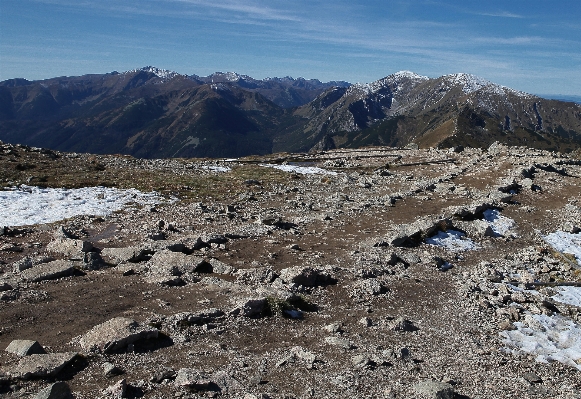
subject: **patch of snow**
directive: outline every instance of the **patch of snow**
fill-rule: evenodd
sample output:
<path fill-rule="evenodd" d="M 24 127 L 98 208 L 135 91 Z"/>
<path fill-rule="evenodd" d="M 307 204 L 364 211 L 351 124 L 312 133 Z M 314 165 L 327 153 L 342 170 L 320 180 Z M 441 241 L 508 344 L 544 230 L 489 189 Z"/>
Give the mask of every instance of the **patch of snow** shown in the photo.
<path fill-rule="evenodd" d="M 561 231 L 557 231 L 542 238 L 556 250 L 562 253 L 573 254 L 577 260 L 578 264 L 581 265 L 581 233 L 574 234 Z"/>
<path fill-rule="evenodd" d="M 581 287 L 565 286 L 561 286 L 556 288 L 557 294 L 551 297 L 554 300 L 566 304 L 574 306 L 581 307 Z"/>
<path fill-rule="evenodd" d="M 337 175 L 337 172 L 331 171 L 324 169 L 316 167 L 308 167 L 292 165 L 286 165 L 264 164 L 260 164 L 260 166 L 273 168 L 284 171 L 293 173 L 306 174 L 316 174 L 333 175 Z"/>
<path fill-rule="evenodd" d="M 488 209 L 483 212 L 484 220 L 487 221 L 496 236 L 505 236 L 510 230 L 514 228 L 515 224 L 514 220 L 507 217 L 501 215 L 499 211 L 494 209 Z"/>
<path fill-rule="evenodd" d="M 104 216 L 133 204 L 146 205 L 153 205 L 161 202 L 162 198 L 156 193 L 144 193 L 134 189 L 124 190 L 102 187 L 89 187 L 77 189 L 62 189 L 42 188 L 30 186 L 21 186 L 4 191 L 0 191 L 0 226 L 19 226 L 53 222 L 79 215 L 95 215 Z"/>
<path fill-rule="evenodd" d="M 577 363 L 581 357 L 581 326 L 569 319 L 559 315 L 549 316 L 541 314 L 537 315 L 527 314 L 522 322 L 515 322 L 514 326 L 518 329 L 513 331 L 504 331 L 500 333 L 503 338 L 503 342 L 506 346 L 505 351 L 515 354 L 525 352 L 536 356 L 536 361 L 544 363 L 548 363 L 556 361 L 569 365 L 581 370 L 581 365 Z"/>
<path fill-rule="evenodd" d="M 465 234 L 459 231 L 449 230 L 445 232 L 440 231 L 435 235 L 426 239 L 426 243 L 430 245 L 440 246 L 445 248 L 451 251 L 461 251 L 472 250 L 477 249 L 477 245 L 471 240 L 467 238 L 465 238 Z"/>
<path fill-rule="evenodd" d="M 209 165 L 211 166 L 206 165 L 201 167 L 203 169 L 212 171 L 216 172 L 220 172 L 223 173 L 231 171 L 231 168 L 227 167 L 220 166 L 214 165 Z"/>

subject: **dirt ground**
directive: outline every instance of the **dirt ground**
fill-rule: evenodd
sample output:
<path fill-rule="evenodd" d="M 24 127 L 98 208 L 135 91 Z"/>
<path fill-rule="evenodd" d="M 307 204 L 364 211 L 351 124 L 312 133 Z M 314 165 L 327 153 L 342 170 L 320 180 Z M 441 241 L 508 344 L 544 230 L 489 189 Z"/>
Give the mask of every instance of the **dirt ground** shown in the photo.
<path fill-rule="evenodd" d="M 0 349 L 16 339 L 37 340 L 49 353 L 80 352 L 80 356 L 54 377 L 21 380 L 10 376 L 20 357 L 0 351 L 0 368 L 7 377 L 0 379 L 0 395 L 7 398 L 30 397 L 54 381 L 66 381 L 76 398 L 114 397 L 103 390 L 124 378 L 128 386 L 124 397 L 167 398 L 181 397 L 284 398 L 378 398 L 445 397 L 417 390 L 420 381 L 434 381 L 449 385 L 456 398 L 576 398 L 581 387 L 580 370 L 568 364 L 536 362 L 536 354 L 507 350 L 502 331 L 535 310 L 548 315 L 538 300 L 518 302 L 494 293 L 486 274 L 499 269 L 504 276 L 494 284 L 507 284 L 525 263 L 537 281 L 579 283 L 568 256 L 552 249 L 541 237 L 569 225 L 579 227 L 581 162 L 559 154 L 501 146 L 498 152 L 475 149 L 461 151 L 373 149 L 331 152 L 305 156 L 305 165 L 314 165 L 337 174 L 289 173 L 261 166 L 259 158 L 226 163 L 205 160 L 179 161 L 194 166 L 183 169 L 171 163 L 145 166 L 137 159 L 91 156 L 101 176 L 88 179 L 86 157 L 49 156 L 20 147 L 11 147 L 14 154 L 0 156 L 5 185 L 25 183 L 26 173 L 9 169 L 16 164 L 40 165 L 44 161 L 45 184 L 50 186 L 91 184 L 116 175 L 115 187 L 147 187 L 142 179 L 159 179 L 160 191 L 178 197 L 180 201 L 98 216 L 79 216 L 45 225 L 9 226 L 0 237 L 0 277 L 13 287 L 0 293 Z M 187 272 L 178 286 L 149 282 L 151 260 L 109 262 L 96 270 L 84 270 L 77 261 L 74 275 L 37 282 L 25 281 L 12 265 L 25 258 L 70 259 L 66 254 L 46 251 L 61 226 L 79 239 L 93 243 L 95 254 L 107 248 L 122 248 L 201 239 L 203 248 L 185 250 L 187 256 L 220 261 L 232 268 L 227 272 Z M 446 219 L 461 227 L 482 219 L 481 213 L 463 219 L 450 213 L 453 207 L 467 207 L 477 202 L 513 220 L 515 226 L 503 236 L 480 235 L 464 229 L 476 248 L 459 252 L 425 243 L 424 233 L 411 237 L 403 247 L 384 242 L 418 220 Z M 160 329 L 160 337 L 113 354 L 85 350 L 78 345 L 78 337 L 100 324 L 120 315 Z M 248 298 L 272 298 L 261 289 L 299 295 L 306 304 L 297 320 L 277 312 L 245 317 L 232 311 Z M 186 389 L 175 382 L 175 373 L 185 368 L 227 376 L 217 389 Z M 282 280 L 285 268 L 309 267 L 332 276 L 331 282 L 305 286 Z M 166 321 L 180 312 L 201 312 L 212 307 L 224 313 L 207 323 L 175 329 Z M 577 323 L 578 307 L 553 302 L 559 313 Z M 124 372 L 111 378 L 102 371 L 104 362 L 112 362 Z M 194 167 L 213 163 L 233 169 L 227 173 Z M 402 317 L 415 327 L 402 331 L 392 325 Z M 297 346 L 317 360 L 294 355 Z M 270 271 L 275 279 L 260 280 L 261 271 Z M 57 176 L 64 170 L 69 171 L 66 183 Z M 171 370 L 167 378 L 155 379 L 163 370 Z M 163 239 L 151 240 L 152 234 L 162 232 Z M 521 171 L 534 168 L 532 179 Z M 512 306 L 519 316 L 506 316 Z M 220 243 L 212 243 L 211 236 L 221 236 Z M 329 337 L 341 338 L 341 343 L 330 343 Z M 372 283 L 382 289 L 368 290 Z M 265 222 L 275 214 L 275 223 Z M 544 299 L 550 296 L 538 287 Z"/>

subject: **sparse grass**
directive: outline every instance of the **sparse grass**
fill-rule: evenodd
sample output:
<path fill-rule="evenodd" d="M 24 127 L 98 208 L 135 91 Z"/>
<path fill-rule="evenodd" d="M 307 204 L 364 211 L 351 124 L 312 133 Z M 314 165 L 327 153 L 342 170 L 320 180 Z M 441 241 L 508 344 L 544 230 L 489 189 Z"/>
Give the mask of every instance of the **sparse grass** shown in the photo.
<path fill-rule="evenodd" d="M 242 192 L 246 192 L 250 189 L 244 182 L 248 180 L 260 180 L 262 189 L 267 189 L 273 184 L 286 183 L 297 176 L 275 169 L 254 165 L 235 165 L 230 173 L 202 173 L 184 168 L 176 171 L 160 168 L 142 168 L 132 162 L 130 157 L 126 165 L 116 166 L 108 166 L 107 162 L 95 156 L 77 158 L 63 157 L 49 159 L 41 154 L 32 152 L 18 151 L 18 153 L 0 157 L 0 187 L 12 187 L 24 184 L 56 188 L 77 188 L 95 186 L 113 187 L 123 189 L 135 188 L 145 192 L 156 191 L 167 197 L 174 196 L 186 201 L 219 200 L 229 200 L 237 198 Z M 190 163 L 194 160 L 178 159 L 173 162 Z"/>

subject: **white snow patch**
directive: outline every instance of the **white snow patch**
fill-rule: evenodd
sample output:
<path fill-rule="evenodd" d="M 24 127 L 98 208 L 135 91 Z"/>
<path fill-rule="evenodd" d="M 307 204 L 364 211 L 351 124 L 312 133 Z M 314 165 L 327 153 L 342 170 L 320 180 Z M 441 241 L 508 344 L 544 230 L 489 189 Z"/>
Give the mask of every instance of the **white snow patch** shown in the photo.
<path fill-rule="evenodd" d="M 555 233 L 551 233 L 544 237 L 544 240 L 555 249 L 560 252 L 569 254 L 573 254 L 577 260 L 578 264 L 581 265 L 581 233 L 574 234 L 561 231 L 556 231 Z"/>
<path fill-rule="evenodd" d="M 557 294 L 550 298 L 556 301 L 566 304 L 574 306 L 581 307 L 581 287 L 565 286 L 561 286 L 556 288 Z"/>
<path fill-rule="evenodd" d="M 333 175 L 337 175 L 337 172 L 331 171 L 324 169 L 316 167 L 308 167 L 292 165 L 286 165 L 264 164 L 260 164 L 260 166 L 273 168 L 284 171 L 293 173 L 306 174 L 316 174 Z"/>
<path fill-rule="evenodd" d="M 231 171 L 231 168 L 222 166 L 212 165 L 209 166 L 207 165 L 200 167 L 203 169 L 212 171 L 217 172 L 219 172 L 223 173 Z"/>
<path fill-rule="evenodd" d="M 515 354 L 523 352 L 536 355 L 536 361 L 544 363 L 548 363 L 556 361 L 569 365 L 581 370 L 581 365 L 576 362 L 581 358 L 581 326 L 569 319 L 559 315 L 549 316 L 541 314 L 537 315 L 527 314 L 522 322 L 515 322 L 514 324 L 517 330 L 511 331 L 504 331 L 499 334 L 504 338 L 503 342 L 506 346 L 505 351 Z"/>
<path fill-rule="evenodd" d="M 22 186 L 0 192 L 0 226 L 19 226 L 53 222 L 82 214 L 104 216 L 133 204 L 146 205 L 155 205 L 163 200 L 157 193 L 144 193 L 134 189 L 124 190 L 102 187 L 89 187 L 77 189 L 61 189 L 43 188 L 28 186 Z"/>
<path fill-rule="evenodd" d="M 471 239 L 465 238 L 465 234 L 459 231 L 449 230 L 445 232 L 440 231 L 435 235 L 431 237 L 426 239 L 426 243 L 431 245 L 440 246 L 444 247 L 451 251 L 462 251 L 478 249 L 476 245 Z"/>
<path fill-rule="evenodd" d="M 505 236 L 515 225 L 515 221 L 507 217 L 501 215 L 499 211 L 494 209 L 488 209 L 483 212 L 484 218 L 488 223 L 493 231 L 497 236 Z"/>

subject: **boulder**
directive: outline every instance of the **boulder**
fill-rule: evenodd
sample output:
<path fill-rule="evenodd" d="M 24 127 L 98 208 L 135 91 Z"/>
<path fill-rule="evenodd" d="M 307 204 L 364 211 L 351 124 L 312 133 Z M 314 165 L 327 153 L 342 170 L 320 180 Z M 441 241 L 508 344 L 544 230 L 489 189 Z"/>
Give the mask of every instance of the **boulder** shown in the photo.
<path fill-rule="evenodd" d="M 397 331 L 410 332 L 419 330 L 419 328 L 415 326 L 412 322 L 402 317 L 398 317 L 390 323 L 389 324 L 388 328 L 393 331 Z"/>
<path fill-rule="evenodd" d="M 150 251 L 147 251 L 146 249 L 133 246 L 134 247 L 114 248 L 105 248 L 101 251 L 101 255 L 104 260 L 109 263 L 116 264 L 124 263 L 129 262 L 138 262 L 143 261 L 148 259 L 148 255 L 151 255 Z"/>
<path fill-rule="evenodd" d="M 35 354 L 22 357 L 14 369 L 10 370 L 9 373 L 12 377 L 26 380 L 36 378 L 44 378 L 55 377 L 61 370 L 75 359 L 79 354 L 75 352 L 65 352 L 67 353 Z"/>
<path fill-rule="evenodd" d="M 420 395 L 426 398 L 433 399 L 453 399 L 456 395 L 451 385 L 446 383 L 440 382 L 433 380 L 426 380 L 415 384 L 413 387 L 414 391 Z"/>
<path fill-rule="evenodd" d="M 116 383 L 106 388 L 103 392 L 104 396 L 108 398 L 110 398 L 121 399 L 126 397 L 127 389 L 127 384 L 126 379 L 121 379 Z"/>
<path fill-rule="evenodd" d="M 34 399 L 73 399 L 73 395 L 70 388 L 66 382 L 56 382 L 50 385 L 39 392 L 34 397 Z"/>
<path fill-rule="evenodd" d="M 112 353 L 117 352 L 123 349 L 128 345 L 140 340 L 150 339 L 158 337 L 159 332 L 156 328 L 148 326 L 143 326 L 133 319 L 122 317 L 117 317 L 103 323 L 94 327 L 88 332 L 82 336 L 79 342 L 83 349 L 91 351 L 99 351 L 105 353 Z"/>
<path fill-rule="evenodd" d="M 93 246 L 90 242 L 82 240 L 73 239 L 65 238 L 56 238 L 47 245 L 46 249 L 47 251 L 62 254 L 66 256 L 76 256 L 82 253 L 88 252 L 92 250 Z"/>
<path fill-rule="evenodd" d="M 13 340 L 4 351 L 15 354 L 19 356 L 28 356 L 34 354 L 45 354 L 46 352 L 42 346 L 36 341 L 30 340 Z"/>
<path fill-rule="evenodd" d="M 36 282 L 46 280 L 59 279 L 57 278 L 72 276 L 74 272 L 74 262 L 63 260 L 58 260 L 43 264 L 42 264 L 26 270 L 21 273 L 21 279 L 32 282 Z"/>
<path fill-rule="evenodd" d="M 301 285 L 305 287 L 312 287 L 330 284 L 334 283 L 334 279 L 327 273 L 321 270 L 310 267 L 296 266 L 281 270 L 280 275 L 281 280 L 288 284 L 292 284 Z"/>
<path fill-rule="evenodd" d="M 191 390 L 198 391 L 219 390 L 219 387 L 211 380 L 209 375 L 205 373 L 195 369 L 191 368 L 183 368 L 178 371 L 174 383 L 178 387 L 185 388 Z"/>
<path fill-rule="evenodd" d="M 268 302 L 267 298 L 248 298 L 250 299 L 245 299 L 237 303 L 236 307 L 231 311 L 231 315 L 238 315 L 251 318 L 261 317 L 265 312 L 267 310 Z"/>
<path fill-rule="evenodd" d="M 32 268 L 34 266 L 32 258 L 28 257 L 24 258 L 12 264 L 12 269 L 14 273 L 18 273 L 24 270 Z"/>
<path fill-rule="evenodd" d="M 2 281 L 0 281 L 0 292 L 7 291 L 9 291 L 13 289 L 12 285 L 6 282 Z"/>
<path fill-rule="evenodd" d="M 342 338 L 336 336 L 332 336 L 330 337 L 326 337 L 324 341 L 327 344 L 340 347 L 347 350 L 356 348 L 355 347 L 355 345 L 350 341 L 348 339 Z"/>

